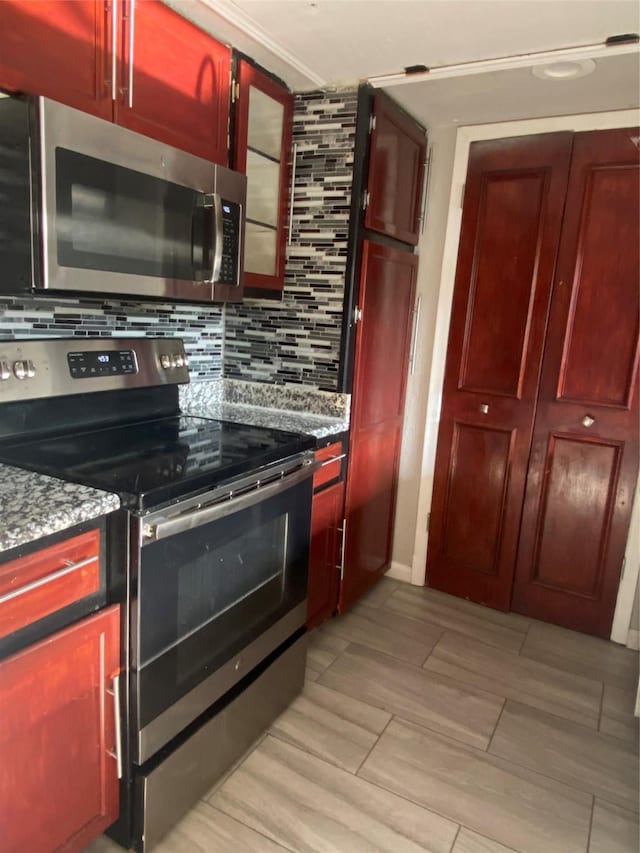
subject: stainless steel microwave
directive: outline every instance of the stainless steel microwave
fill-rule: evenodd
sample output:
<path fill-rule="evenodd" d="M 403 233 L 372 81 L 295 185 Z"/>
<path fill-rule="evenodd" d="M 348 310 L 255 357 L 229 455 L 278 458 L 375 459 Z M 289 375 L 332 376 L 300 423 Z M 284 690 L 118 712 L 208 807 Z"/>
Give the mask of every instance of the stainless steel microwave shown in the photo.
<path fill-rule="evenodd" d="M 0 97 L 0 294 L 53 291 L 68 294 L 116 294 L 126 298 L 198 301 L 238 301 L 242 295 L 244 224 L 247 177 L 88 114 L 41 97 Z"/>

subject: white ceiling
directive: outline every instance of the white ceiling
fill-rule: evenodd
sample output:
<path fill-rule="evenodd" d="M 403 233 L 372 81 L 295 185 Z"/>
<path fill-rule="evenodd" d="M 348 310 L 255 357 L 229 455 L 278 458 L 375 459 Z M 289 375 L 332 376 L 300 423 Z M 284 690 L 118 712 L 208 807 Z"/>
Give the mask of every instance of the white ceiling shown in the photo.
<path fill-rule="evenodd" d="M 536 78 L 529 67 L 440 79 L 385 89 L 411 114 L 430 127 L 453 124 L 466 125 L 626 109 L 637 107 L 640 102 L 640 55 L 636 53 L 595 59 L 596 67 L 592 75 L 573 80 L 544 80 Z"/>
<path fill-rule="evenodd" d="M 610 35 L 640 31 L 640 4 L 635 0 L 166 0 L 186 16 L 221 39 L 233 44 L 282 78 L 296 91 L 352 84 L 371 77 L 400 72 L 408 65 L 421 64 L 432 67 L 601 43 Z M 446 79 L 418 80 L 410 84 L 386 89 L 414 115 L 429 126 L 454 122 L 466 124 L 622 108 L 640 104 L 640 70 L 637 53 L 598 59 L 594 74 L 574 81 L 547 81 L 534 78 L 529 69 L 515 69 Z"/>

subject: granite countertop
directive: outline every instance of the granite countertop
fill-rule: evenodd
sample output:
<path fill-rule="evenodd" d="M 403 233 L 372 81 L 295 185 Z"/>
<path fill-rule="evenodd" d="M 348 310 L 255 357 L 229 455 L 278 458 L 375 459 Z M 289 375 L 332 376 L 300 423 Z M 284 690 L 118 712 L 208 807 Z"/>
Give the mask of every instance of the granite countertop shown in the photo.
<path fill-rule="evenodd" d="M 0 463 L 0 510 L 2 521 L 0 525 L 0 553 L 34 541 L 104 515 L 120 508 L 120 498 L 116 495 Z"/>
<path fill-rule="evenodd" d="M 350 399 L 347 395 L 321 391 L 311 388 L 272 385 L 234 380 L 199 381 L 180 388 L 180 399 L 182 411 L 186 414 L 232 421 L 310 435 L 319 440 L 347 432 L 349 428 Z"/>
<path fill-rule="evenodd" d="M 307 434 L 320 439 L 345 432 L 349 427 L 349 422 L 343 418 L 337 418 L 314 414 L 235 403 L 223 402 L 193 402 L 184 407 L 185 414 L 213 418 Z"/>

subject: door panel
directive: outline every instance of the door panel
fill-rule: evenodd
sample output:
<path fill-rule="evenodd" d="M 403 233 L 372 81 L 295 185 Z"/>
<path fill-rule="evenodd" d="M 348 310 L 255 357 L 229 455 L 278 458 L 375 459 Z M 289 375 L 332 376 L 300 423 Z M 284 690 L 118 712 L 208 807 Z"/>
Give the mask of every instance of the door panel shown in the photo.
<path fill-rule="evenodd" d="M 427 568 L 428 584 L 504 610 L 509 606 L 547 315 L 571 154 L 572 133 L 561 133 L 475 143 L 471 146 L 454 293 L 432 501 Z"/>
<path fill-rule="evenodd" d="M 46 96 L 73 107 L 107 119 L 112 119 L 111 83 L 112 22 L 108 3 L 97 0 L 0 0 L 0 88 Z"/>
<path fill-rule="evenodd" d="M 0 704 L 2 711 L 0 730 L 0 824 L 2 828 L 2 850 L 6 853 L 20 853 L 24 851 L 81 850 L 117 819 L 119 810 L 119 786 L 115 753 L 115 724 L 112 680 L 120 671 L 120 618 L 118 605 L 98 613 L 0 662 Z"/>
<path fill-rule="evenodd" d="M 420 214 L 426 153 L 426 138 L 423 129 L 387 96 L 379 91 L 374 96 L 373 115 L 375 122 L 371 137 L 371 150 L 367 185 L 370 196 L 365 216 L 365 227 L 413 245 L 418 243 L 420 224 Z"/>
<path fill-rule="evenodd" d="M 312 628 L 331 617 L 337 608 L 339 586 L 340 530 L 343 516 L 344 494 L 344 483 L 340 482 L 321 491 L 314 496 L 312 506 L 311 537 L 309 556 L 309 570 L 307 600 L 307 627 Z"/>
<path fill-rule="evenodd" d="M 418 258 L 411 253 L 364 241 L 359 304 L 362 309 L 362 319 L 357 328 L 350 455 L 347 476 L 344 574 L 341 586 L 339 610 L 344 611 L 387 570 L 390 564 L 401 436 L 411 331 L 411 322 Z"/>
<path fill-rule="evenodd" d="M 630 211 L 638 201 L 638 169 L 632 165 L 596 164 L 584 174 L 584 200 L 577 241 L 573 282 L 567 281 L 562 285 L 572 289 L 564 351 L 564 367 L 561 374 L 559 398 L 596 404 L 628 407 L 631 395 L 638 336 L 638 312 L 629 301 L 633 286 L 637 282 L 639 243 L 636 216 L 620 217 L 620 209 Z M 603 342 L 607 342 L 607 358 L 603 359 Z M 612 247 L 625 247 L 623 251 L 611 251 Z"/>
<path fill-rule="evenodd" d="M 552 435 L 549 442 L 544 480 L 541 492 L 541 508 L 533 573 L 535 582 L 558 589 L 565 589 L 593 597 L 600 590 L 602 575 L 602 562 L 619 473 L 620 449 L 618 445 L 586 440 L 570 436 Z"/>
<path fill-rule="evenodd" d="M 544 225 L 543 206 L 545 199 L 546 168 L 532 172 L 514 173 L 497 171 L 484 176 L 479 205 L 482 212 L 477 231 L 477 243 L 471 276 L 460 384 L 460 389 L 520 397 L 527 353 L 527 340 L 536 293 L 536 265 L 541 231 Z M 500 259 L 500 275 L 496 275 L 496 256 Z"/>
<path fill-rule="evenodd" d="M 583 631 L 609 637 L 638 469 L 638 319 L 640 311 L 638 246 L 639 210 L 637 128 L 576 134 L 540 389 L 524 507 L 512 609 Z"/>
<path fill-rule="evenodd" d="M 447 491 L 447 502 L 456 508 L 456 512 L 445 511 L 445 525 L 443 533 L 443 554 L 445 559 L 466 567 L 471 571 L 494 575 L 498 574 L 498 568 L 500 532 L 504 521 L 505 503 L 514 435 L 508 430 L 487 429 L 482 425 L 455 422 L 452 446 L 450 475 Z M 469 488 L 472 483 L 478 488 Z"/>
<path fill-rule="evenodd" d="M 132 0 L 125 0 L 121 47 L 121 93 L 115 109 L 115 119 L 118 124 L 222 165 L 229 163 L 227 145 L 231 51 L 162 3 L 157 0 L 135 0 L 133 24 L 131 20 Z M 134 38 L 130 38 L 132 25 Z M 133 44 L 133 57 L 130 49 Z"/>
<path fill-rule="evenodd" d="M 244 287 L 260 288 L 264 291 L 282 291 L 284 284 L 291 170 L 290 165 L 291 157 L 294 96 L 282 85 L 276 82 L 247 61 L 239 60 L 237 64 L 238 95 L 235 103 L 234 136 L 234 168 L 247 175 L 247 201 L 246 210 L 247 224 L 244 252 Z"/>

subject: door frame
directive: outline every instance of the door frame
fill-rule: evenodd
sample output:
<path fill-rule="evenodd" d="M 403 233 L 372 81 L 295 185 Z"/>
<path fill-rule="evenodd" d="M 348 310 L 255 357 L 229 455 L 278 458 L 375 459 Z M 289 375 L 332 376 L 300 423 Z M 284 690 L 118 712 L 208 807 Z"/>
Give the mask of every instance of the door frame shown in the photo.
<path fill-rule="evenodd" d="M 462 204 L 471 142 L 566 130 L 577 132 L 631 126 L 640 122 L 640 110 L 630 109 L 610 112 L 553 117 L 460 127 L 457 132 L 448 204 L 435 322 L 431 348 L 427 355 L 431 362 L 410 376 L 407 397 L 415 395 L 419 383 L 428 382 L 425 410 L 419 413 L 425 426 L 424 441 L 421 448 L 420 473 L 412 567 L 394 564 L 389 574 L 417 585 L 425 585 L 428 532 L 421 520 L 427 518 L 431 505 L 435 459 L 447 346 L 462 216 Z M 620 582 L 611 635 L 611 640 L 626 644 L 636 588 L 640 571 L 640 534 L 636 530 L 640 525 L 640 480 L 639 476 L 625 557 L 625 571 Z M 434 250 L 428 226 L 420 239 L 418 250 L 423 257 Z M 419 268 L 417 287 L 418 294 L 434 283 L 426 281 L 426 264 Z M 445 211 L 430 209 L 431 199 L 427 199 L 427 217 L 431 222 Z M 405 430 L 417 428 L 415 419 L 413 424 L 405 422 Z"/>

